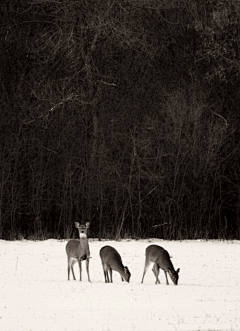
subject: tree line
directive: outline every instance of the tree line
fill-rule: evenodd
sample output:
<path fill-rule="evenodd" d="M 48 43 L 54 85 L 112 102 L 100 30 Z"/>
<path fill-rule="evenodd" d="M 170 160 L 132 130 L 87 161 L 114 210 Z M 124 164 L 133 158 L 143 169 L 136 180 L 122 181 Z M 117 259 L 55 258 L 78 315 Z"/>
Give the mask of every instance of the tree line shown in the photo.
<path fill-rule="evenodd" d="M 56 238 L 68 238 L 75 235 L 74 221 L 91 222 L 90 237 L 105 238 L 135 238 L 158 237 L 166 239 L 194 239 L 199 238 L 240 239 L 240 170 L 239 59 L 240 41 L 239 37 L 240 5 L 237 0 L 180 0 L 87 0 L 2 0 L 1 5 L 0 40 L 0 86 L 1 90 L 0 147 L 0 238 L 9 239 L 31 238 L 35 239 Z"/>

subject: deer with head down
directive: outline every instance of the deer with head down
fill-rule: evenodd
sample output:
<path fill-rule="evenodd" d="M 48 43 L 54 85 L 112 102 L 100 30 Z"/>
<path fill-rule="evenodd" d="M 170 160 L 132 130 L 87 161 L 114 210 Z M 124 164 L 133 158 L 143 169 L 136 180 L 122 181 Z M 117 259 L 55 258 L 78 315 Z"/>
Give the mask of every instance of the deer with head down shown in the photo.
<path fill-rule="evenodd" d="M 126 266 L 123 266 L 122 260 L 120 255 L 116 249 L 110 246 L 104 246 L 100 251 L 100 255 L 102 263 L 104 274 L 105 279 L 105 283 L 113 282 L 112 279 L 112 270 L 116 271 L 120 274 L 122 281 L 124 280 L 127 282 L 131 281 L 130 280 L 131 274 L 129 270 Z"/>
<path fill-rule="evenodd" d="M 142 279 L 142 283 L 143 283 L 144 277 L 146 272 L 151 264 L 153 264 L 153 268 L 152 270 L 156 278 L 156 280 L 155 284 L 160 284 L 160 281 L 158 277 L 159 275 L 160 269 L 164 270 L 167 285 L 169 285 L 167 274 L 169 274 L 170 277 L 174 284 L 175 285 L 177 285 L 179 277 L 179 273 L 180 269 L 175 270 L 173 265 L 170 259 L 170 256 L 168 252 L 163 248 L 157 245 L 151 245 L 146 248 L 146 254 L 145 265 Z"/>

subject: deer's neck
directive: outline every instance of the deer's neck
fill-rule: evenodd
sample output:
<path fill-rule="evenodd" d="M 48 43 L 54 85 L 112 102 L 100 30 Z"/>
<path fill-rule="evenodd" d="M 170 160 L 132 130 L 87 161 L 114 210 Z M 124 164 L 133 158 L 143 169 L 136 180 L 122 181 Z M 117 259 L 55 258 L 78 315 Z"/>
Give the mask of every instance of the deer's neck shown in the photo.
<path fill-rule="evenodd" d="M 85 239 L 83 238 L 87 239 L 87 235 L 84 233 L 80 233 L 79 235 L 80 239 Z"/>

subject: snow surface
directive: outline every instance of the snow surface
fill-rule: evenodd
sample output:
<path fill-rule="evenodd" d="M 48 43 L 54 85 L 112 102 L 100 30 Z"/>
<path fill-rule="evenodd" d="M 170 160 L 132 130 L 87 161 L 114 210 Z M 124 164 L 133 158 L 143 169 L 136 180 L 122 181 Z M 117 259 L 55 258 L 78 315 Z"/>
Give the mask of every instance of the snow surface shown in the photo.
<path fill-rule="evenodd" d="M 59 331 L 92 330 L 108 331 L 131 330 L 151 331 L 156 330 L 240 330 L 240 241 L 165 241 L 161 240 L 119 241 L 96 241 L 89 239 L 91 255 L 90 264 L 90 270 L 91 284 L 87 280 L 85 262 L 83 262 L 83 281 L 67 281 L 67 260 L 65 251 L 66 241 L 49 240 L 45 241 L 19 241 L 11 242 L 0 240 L 0 331 L 36 331 L 55 330 Z M 179 286 L 174 286 L 170 279 L 167 287 L 164 272 L 160 272 L 161 285 L 155 285 L 155 279 L 150 267 L 147 272 L 143 284 L 141 282 L 145 257 L 145 249 L 148 245 L 154 243 L 160 245 L 169 251 L 175 268 L 180 267 Z M 100 248 L 106 245 L 111 245 L 118 250 L 122 257 L 124 265 L 128 266 L 132 274 L 130 283 L 122 282 L 119 273 L 113 272 L 113 284 L 105 284 L 99 253 Z M 75 264 L 75 273 L 79 280 L 78 264 Z"/>

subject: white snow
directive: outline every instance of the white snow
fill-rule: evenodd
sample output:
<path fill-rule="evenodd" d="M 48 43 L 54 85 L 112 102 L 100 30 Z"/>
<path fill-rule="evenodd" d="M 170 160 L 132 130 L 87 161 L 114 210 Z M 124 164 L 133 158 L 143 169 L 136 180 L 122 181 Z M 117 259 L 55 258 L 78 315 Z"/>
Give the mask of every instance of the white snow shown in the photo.
<path fill-rule="evenodd" d="M 45 241 L 19 241 L 11 242 L 0 240 L 0 331 L 36 331 L 55 330 L 60 331 L 95 330 L 100 331 L 137 330 L 141 331 L 164 330 L 240 330 L 240 241 L 167 241 L 160 240 L 122 241 L 96 241 L 89 239 L 91 255 L 90 264 L 90 270 L 91 284 L 87 280 L 85 262 L 83 262 L 83 281 L 67 281 L 67 260 L 65 251 L 66 241 L 49 240 Z M 151 269 L 147 271 L 143 285 L 141 282 L 145 257 L 145 248 L 152 243 L 158 244 L 169 251 L 175 268 L 180 267 L 179 286 L 174 286 L 169 278 L 170 286 L 166 285 L 164 272 L 160 272 L 161 285 L 155 285 L 155 279 Z M 113 272 L 113 284 L 105 284 L 99 253 L 100 248 L 107 244 L 117 248 L 122 257 L 124 265 L 127 265 L 132 275 L 130 283 L 122 282 L 119 274 Z M 75 264 L 75 273 L 79 280 L 78 265 Z"/>

